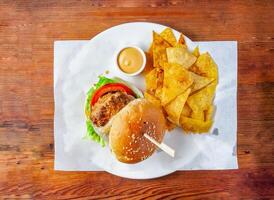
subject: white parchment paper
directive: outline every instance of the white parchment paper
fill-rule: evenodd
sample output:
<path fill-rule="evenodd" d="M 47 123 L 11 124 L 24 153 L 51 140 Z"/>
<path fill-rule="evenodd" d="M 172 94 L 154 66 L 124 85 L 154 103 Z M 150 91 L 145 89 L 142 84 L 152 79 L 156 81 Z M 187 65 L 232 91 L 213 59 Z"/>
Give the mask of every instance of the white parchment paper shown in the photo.
<path fill-rule="evenodd" d="M 132 24 L 121 25 L 110 30 L 102 33 L 93 40 L 89 41 L 56 41 L 54 44 L 54 91 L 55 105 L 54 128 L 55 150 L 55 170 L 76 171 L 99 171 L 104 170 L 117 175 L 130 178 L 153 178 L 168 174 L 177 170 L 199 170 L 238 169 L 236 150 L 237 128 L 237 42 L 233 41 L 203 42 L 195 42 L 187 41 L 192 50 L 198 44 L 201 52 L 208 51 L 214 59 L 218 66 L 219 74 L 219 82 L 214 103 L 217 107 L 214 124 L 210 134 L 198 135 L 192 134 L 188 135 L 182 134 L 182 130 L 178 128 L 165 136 L 164 141 L 176 150 L 176 158 L 171 158 L 163 152 L 156 152 L 152 157 L 141 163 L 133 165 L 122 164 L 114 159 L 108 148 L 102 148 L 95 142 L 82 139 L 85 134 L 84 102 L 85 98 L 85 94 L 91 84 L 97 82 L 97 76 L 102 73 L 107 69 L 111 71 L 110 75 L 119 76 L 135 84 L 140 88 L 144 87 L 142 78 L 133 78 L 124 77 L 114 69 L 112 57 L 119 47 L 128 44 L 134 44 L 146 49 L 151 41 L 150 35 L 152 29 L 160 32 L 165 26 L 147 23 L 130 23 Z M 141 28 L 143 34 L 138 35 L 139 40 L 133 40 L 127 38 Z M 117 37 L 125 38 L 121 42 L 117 41 Z M 132 31 L 128 31 L 129 27 Z M 174 32 L 178 36 L 178 32 Z"/>

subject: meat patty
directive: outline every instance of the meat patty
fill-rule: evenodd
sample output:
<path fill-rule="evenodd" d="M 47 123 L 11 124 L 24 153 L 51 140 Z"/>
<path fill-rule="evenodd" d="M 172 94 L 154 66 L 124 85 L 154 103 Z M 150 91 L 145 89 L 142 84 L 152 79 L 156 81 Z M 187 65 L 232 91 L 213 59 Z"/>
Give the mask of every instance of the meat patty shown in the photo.
<path fill-rule="evenodd" d="M 115 115 L 117 113 L 131 101 L 134 100 L 134 97 L 124 92 L 118 91 L 113 93 L 108 93 L 99 98 L 97 102 L 91 107 L 91 115 L 90 117 L 94 125 L 98 126 L 96 127 L 101 127 L 107 124 L 111 117 Z"/>

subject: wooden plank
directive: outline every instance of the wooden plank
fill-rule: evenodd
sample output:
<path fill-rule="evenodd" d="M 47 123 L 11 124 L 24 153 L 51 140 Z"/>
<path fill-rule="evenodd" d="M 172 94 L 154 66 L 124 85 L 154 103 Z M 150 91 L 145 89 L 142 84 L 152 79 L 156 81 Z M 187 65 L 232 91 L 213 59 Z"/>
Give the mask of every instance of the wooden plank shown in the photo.
<path fill-rule="evenodd" d="M 274 72 L 273 68 L 274 44 L 274 1 L 158 1 L 144 0 L 136 1 L 132 0 L 126 1 L 74 1 L 70 0 L 62 1 L 5 1 L 0 1 L 0 186 L 0 198 L 51 199 L 57 198 L 64 199 L 74 198 L 91 199 L 138 199 L 143 198 L 166 199 L 181 199 L 187 197 L 194 199 L 219 199 L 244 198 L 249 199 L 274 198 L 273 186 L 274 182 L 273 176 L 274 160 L 273 154 L 274 112 Z M 144 181 L 124 179 L 102 172 L 58 172 L 53 170 L 54 147 L 53 142 L 53 117 L 54 111 L 53 88 L 53 40 L 72 39 L 89 39 L 105 29 L 118 24 L 132 21 L 146 21 L 164 24 L 183 32 L 193 40 L 209 41 L 214 40 L 238 40 L 238 157 L 240 166 L 240 170 L 216 171 L 197 171 L 177 172 L 162 178 Z"/>

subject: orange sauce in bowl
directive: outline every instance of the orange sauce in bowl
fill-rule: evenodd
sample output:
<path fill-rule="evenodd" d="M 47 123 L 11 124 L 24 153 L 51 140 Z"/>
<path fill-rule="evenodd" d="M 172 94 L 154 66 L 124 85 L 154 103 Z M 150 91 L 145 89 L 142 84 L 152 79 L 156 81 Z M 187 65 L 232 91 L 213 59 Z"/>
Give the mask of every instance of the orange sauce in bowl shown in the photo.
<path fill-rule="evenodd" d="M 128 47 L 123 49 L 122 49 L 119 54 L 117 60 L 119 67 L 122 71 L 128 74 L 132 74 L 138 71 L 143 66 L 144 60 L 142 55 L 140 51 L 137 49 L 133 47 Z"/>

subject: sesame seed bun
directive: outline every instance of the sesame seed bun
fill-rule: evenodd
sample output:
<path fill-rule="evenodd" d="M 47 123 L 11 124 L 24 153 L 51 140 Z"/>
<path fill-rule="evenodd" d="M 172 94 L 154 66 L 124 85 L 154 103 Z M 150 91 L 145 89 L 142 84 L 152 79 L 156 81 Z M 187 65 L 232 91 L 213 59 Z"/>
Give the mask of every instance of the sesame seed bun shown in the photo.
<path fill-rule="evenodd" d="M 136 163 L 146 159 L 147 158 L 152 155 L 156 148 L 156 146 L 143 136 L 146 133 L 160 143 L 161 143 L 164 135 L 165 129 L 165 119 L 161 109 L 155 106 L 148 101 L 144 99 L 136 99 L 131 102 L 126 106 L 117 114 L 113 120 L 112 125 L 109 136 L 109 144 L 111 149 L 113 153 L 120 162 L 127 163 Z"/>

